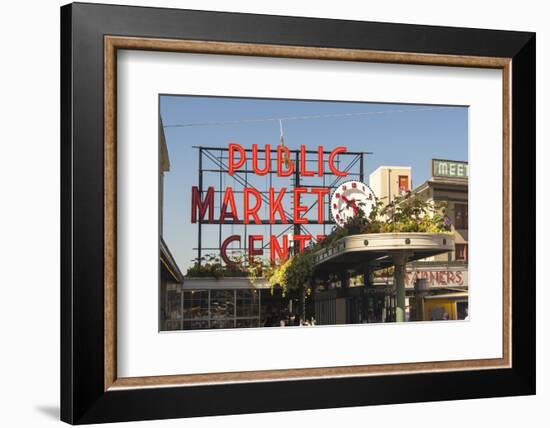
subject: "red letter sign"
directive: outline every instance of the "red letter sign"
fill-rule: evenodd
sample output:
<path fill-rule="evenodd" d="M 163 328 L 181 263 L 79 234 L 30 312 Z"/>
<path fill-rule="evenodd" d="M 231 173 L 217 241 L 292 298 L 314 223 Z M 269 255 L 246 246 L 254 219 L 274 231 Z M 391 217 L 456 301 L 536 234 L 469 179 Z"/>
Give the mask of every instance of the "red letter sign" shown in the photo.
<path fill-rule="evenodd" d="M 254 256 L 259 255 L 259 256 L 263 255 L 263 249 L 261 248 L 258 249 L 254 248 L 254 242 L 257 241 L 263 241 L 263 236 L 261 235 L 249 235 L 248 241 L 249 253 L 249 263 L 252 264 L 254 263 Z"/>
<path fill-rule="evenodd" d="M 265 175 L 269 172 L 271 164 L 270 149 L 270 145 L 266 143 L 264 154 L 265 159 L 264 168 L 260 169 L 258 166 L 258 145 L 253 143 L 252 148 L 252 161 L 254 173 L 261 176 Z"/>
<path fill-rule="evenodd" d="M 204 201 L 201 200 L 201 196 L 199 190 L 197 186 L 192 186 L 192 214 L 191 219 L 192 223 L 197 223 L 197 208 L 199 212 L 199 221 L 203 220 L 206 214 L 207 209 L 208 211 L 208 222 L 211 223 L 213 222 L 213 218 L 214 192 L 214 187 L 209 187 Z"/>
<path fill-rule="evenodd" d="M 288 236 L 283 234 L 282 238 L 283 242 L 281 247 L 278 242 L 276 235 L 271 235 L 270 240 L 270 256 L 271 264 L 274 265 L 278 257 L 282 262 L 287 260 L 289 255 L 288 246 Z"/>
<path fill-rule="evenodd" d="M 299 252 L 302 253 L 305 248 L 306 244 L 306 242 L 311 240 L 312 239 L 312 235 L 294 235 L 294 241 L 300 242 L 299 243 Z"/>
<path fill-rule="evenodd" d="M 246 154 L 244 148 L 238 144 L 230 143 L 228 147 L 229 147 L 229 159 L 228 172 L 231 177 L 234 173 L 234 171 L 243 166 L 246 160 Z M 235 152 L 239 152 L 240 158 L 238 162 L 235 162 Z"/>
<path fill-rule="evenodd" d="M 220 255 L 224 262 L 228 265 L 236 265 L 236 263 L 227 257 L 227 253 L 226 255 L 228 245 L 232 242 L 236 241 L 240 242 L 240 236 L 238 235 L 231 235 L 224 241 L 220 249 Z"/>
<path fill-rule="evenodd" d="M 305 145 L 301 145 L 300 152 L 300 175 L 306 177 L 310 177 L 314 176 L 314 172 L 312 171 L 308 171 L 307 168 L 307 154 L 306 147 Z"/>
<path fill-rule="evenodd" d="M 272 186 L 269 190 L 269 206 L 270 216 L 269 220 L 270 224 L 275 224 L 275 212 L 278 212 L 283 224 L 287 224 L 287 219 L 283 209 L 282 202 L 283 197 L 287 189 L 284 187 L 280 189 L 280 193 L 275 200 L 275 192 Z"/>
<path fill-rule="evenodd" d="M 244 223 L 247 224 L 249 223 L 249 216 L 252 216 L 256 224 L 261 224 L 261 221 L 257 213 L 261 206 L 261 196 L 259 192 L 255 189 L 246 187 L 244 190 Z M 254 206 L 250 209 L 250 203 L 249 198 L 251 194 L 256 198 L 256 202 Z"/>
<path fill-rule="evenodd" d="M 226 218 L 232 219 L 234 223 L 235 222 L 239 221 L 238 217 L 235 203 L 234 194 L 232 187 L 228 186 L 225 191 L 224 198 L 221 210 L 219 219 L 220 223 L 224 222 Z M 227 212 L 228 204 L 230 207 L 231 211 Z"/>
<path fill-rule="evenodd" d="M 317 207 L 318 205 L 318 224 L 323 224 L 324 220 L 324 196 L 329 194 L 329 189 L 327 188 L 312 188 L 310 192 L 318 195 Z"/>
<path fill-rule="evenodd" d="M 301 213 L 307 211 L 307 206 L 300 205 L 300 193 L 307 193 L 307 189 L 305 188 L 298 187 L 294 189 L 294 210 L 293 214 L 294 218 L 294 224 L 307 224 L 309 219 L 301 217 Z"/>
<path fill-rule="evenodd" d="M 286 177 L 291 175 L 294 171 L 294 162 L 290 158 L 290 153 L 289 149 L 285 146 L 279 145 L 277 149 L 277 175 L 280 177 Z M 288 168 L 287 171 L 283 171 L 283 164 Z"/>
<path fill-rule="evenodd" d="M 347 152 L 347 148 L 342 146 L 335 148 L 331 153 L 328 162 L 330 168 L 334 175 L 342 177 L 346 176 L 349 174 L 347 172 L 343 172 L 338 170 L 334 164 L 334 160 L 337 155 L 341 153 L 345 153 Z"/>

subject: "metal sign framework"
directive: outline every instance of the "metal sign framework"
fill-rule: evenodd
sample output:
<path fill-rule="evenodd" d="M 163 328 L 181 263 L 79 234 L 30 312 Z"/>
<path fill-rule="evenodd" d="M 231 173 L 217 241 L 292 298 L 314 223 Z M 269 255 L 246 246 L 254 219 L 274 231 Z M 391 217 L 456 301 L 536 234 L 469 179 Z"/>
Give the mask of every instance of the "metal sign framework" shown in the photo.
<path fill-rule="evenodd" d="M 251 165 L 252 159 L 247 156 L 244 165 L 230 176 L 228 170 L 228 147 L 192 146 L 198 150 L 198 188 L 201 199 L 206 190 L 204 184 L 206 174 L 218 175 L 217 186 L 214 190 L 215 196 L 221 207 L 224 193 L 223 185 L 224 176 L 231 177 L 239 187 L 233 190 L 235 194 L 242 194 L 245 187 L 253 188 L 259 191 L 263 203 L 268 203 L 267 189 L 259 189 L 250 182 L 250 174 L 255 174 Z M 346 177 L 337 176 L 326 168 L 322 177 L 307 177 L 308 180 L 317 179 L 318 183 L 303 183 L 297 167 L 292 175 L 287 178 L 294 188 L 305 186 L 329 189 L 329 194 L 343 182 L 348 179 L 357 179 L 364 183 L 365 156 L 373 152 L 355 152 L 340 153 L 335 162 L 339 170 L 346 172 Z M 247 250 L 247 228 L 257 226 L 253 224 L 246 224 L 242 221 L 218 221 L 210 222 L 199 219 L 197 223 L 198 230 L 197 239 L 197 245 L 193 250 L 197 251 L 197 261 L 200 266 L 203 258 L 203 251 L 219 251 L 222 245 L 223 227 L 230 225 L 244 225 L 244 246 L 240 245 L 237 251 Z M 297 224 L 292 221 L 288 223 L 286 228 L 277 234 L 277 239 L 291 230 L 294 235 L 300 235 L 302 231 L 310 234 L 307 225 L 322 225 L 324 234 L 326 234 L 326 228 L 335 224 L 330 215 L 330 198 L 325 198 L 324 220 L 320 224 L 317 220 L 309 219 L 306 224 Z M 203 226 L 218 226 L 218 247 L 203 247 Z M 283 224 L 280 219 L 270 223 L 269 219 L 261 218 L 261 224 L 269 226 L 269 232 L 271 236 L 273 225 Z M 268 188 L 272 187 L 274 175 L 279 178 L 273 168 L 269 168 L 267 175 Z M 295 165 L 299 164 L 300 150 L 290 149 L 290 156 L 294 158 Z M 308 208 L 304 215 L 317 206 L 318 202 L 316 199 Z M 306 155 L 318 155 L 317 150 L 306 150 Z M 293 219 L 292 210 L 285 210 L 285 214 L 289 219 Z M 263 153 L 263 157 L 257 160 L 265 161 L 265 150 L 259 149 L 259 155 Z M 268 239 L 261 249 L 268 250 L 270 246 Z M 251 153 L 253 149 L 244 149 L 246 153 Z M 317 162 L 317 160 L 306 159 L 306 162 Z M 330 151 L 323 151 L 323 155 L 330 154 Z"/>

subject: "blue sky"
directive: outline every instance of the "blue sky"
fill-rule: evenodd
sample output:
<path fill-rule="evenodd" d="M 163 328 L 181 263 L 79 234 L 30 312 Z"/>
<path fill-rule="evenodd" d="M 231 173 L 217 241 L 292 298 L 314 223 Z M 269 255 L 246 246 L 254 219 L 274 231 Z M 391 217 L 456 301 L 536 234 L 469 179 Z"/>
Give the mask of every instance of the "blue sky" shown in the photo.
<path fill-rule="evenodd" d="M 249 148 L 256 143 L 262 148 L 266 144 L 276 147 L 279 142 L 279 121 L 266 119 L 324 115 L 330 117 L 290 120 L 283 120 L 285 143 L 290 149 L 299 148 L 302 143 L 314 150 L 321 144 L 328 150 L 337 146 L 346 146 L 349 151 L 363 151 L 374 152 L 365 158 L 365 178 L 380 165 L 412 166 L 412 183 L 415 188 L 430 177 L 430 159 L 436 158 L 468 161 L 468 107 L 437 108 L 438 106 L 344 102 L 182 96 L 162 96 L 160 98 L 160 110 L 164 125 L 171 166 L 165 177 L 164 212 L 164 238 L 184 273 L 197 253 L 191 249 L 197 245 L 197 226 L 190 223 L 191 186 L 198 184 L 198 151 L 191 146 L 226 147 L 230 140 Z M 219 247 L 218 226 L 203 226 L 203 246 Z M 222 231 L 223 237 L 233 234 L 244 234 L 243 226 L 226 226 Z M 270 235 L 268 226 L 249 226 L 248 233 Z M 266 177 L 251 177 L 253 184 L 262 190 L 268 185 Z M 217 174 L 205 174 L 205 184 L 219 184 Z M 233 185 L 232 178 L 226 177 L 222 186 Z M 271 231 L 276 235 L 282 226 L 275 226 Z M 322 233 L 320 227 L 314 226 L 312 233 Z M 274 182 L 273 186 L 277 188 L 284 184 Z M 243 206 L 237 200 L 237 209 Z M 238 123 L 216 123 L 233 121 Z"/>

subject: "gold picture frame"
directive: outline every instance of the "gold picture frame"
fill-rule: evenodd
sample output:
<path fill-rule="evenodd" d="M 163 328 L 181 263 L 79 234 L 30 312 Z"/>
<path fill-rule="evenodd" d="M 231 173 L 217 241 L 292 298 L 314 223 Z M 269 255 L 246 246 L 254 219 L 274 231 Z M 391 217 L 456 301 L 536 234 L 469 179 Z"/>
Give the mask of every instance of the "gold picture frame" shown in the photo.
<path fill-rule="evenodd" d="M 244 382 L 347 377 L 451 371 L 507 368 L 511 366 L 511 221 L 511 194 L 512 176 L 510 159 L 511 141 L 511 58 L 429 54 L 309 47 L 186 40 L 174 40 L 136 37 L 104 36 L 104 70 L 105 176 L 105 240 L 105 286 L 104 318 L 105 326 L 105 390 L 167 386 L 180 386 Z M 268 57 L 405 64 L 489 68 L 502 70 L 503 165 L 503 323 L 502 327 L 503 341 L 502 358 L 395 364 L 389 364 L 238 372 L 119 378 L 116 374 L 116 131 L 116 52 L 121 49 L 221 55 L 239 55 Z"/>

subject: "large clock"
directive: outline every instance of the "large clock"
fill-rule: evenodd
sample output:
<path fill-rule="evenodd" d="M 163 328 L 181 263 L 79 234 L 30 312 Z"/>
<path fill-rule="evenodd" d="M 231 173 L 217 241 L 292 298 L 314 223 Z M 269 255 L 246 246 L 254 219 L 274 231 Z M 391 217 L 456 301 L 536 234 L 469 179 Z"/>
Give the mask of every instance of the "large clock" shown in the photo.
<path fill-rule="evenodd" d="M 358 215 L 360 209 L 367 218 L 376 203 L 376 198 L 373 192 L 368 185 L 358 181 L 347 181 L 336 188 L 331 197 L 331 211 L 334 221 L 341 227 L 351 218 Z"/>

